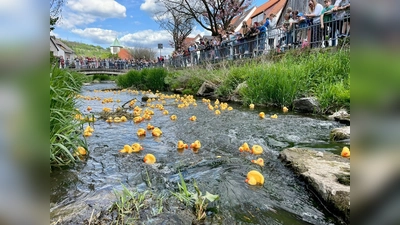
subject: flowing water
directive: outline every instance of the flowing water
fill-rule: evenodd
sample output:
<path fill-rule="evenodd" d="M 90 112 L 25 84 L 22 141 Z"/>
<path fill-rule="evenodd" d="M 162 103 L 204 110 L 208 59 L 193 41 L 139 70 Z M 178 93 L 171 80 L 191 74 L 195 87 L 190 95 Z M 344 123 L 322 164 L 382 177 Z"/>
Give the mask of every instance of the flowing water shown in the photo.
<path fill-rule="evenodd" d="M 132 121 L 109 124 L 102 120 L 97 120 L 94 125 L 95 132 L 87 140 L 90 153 L 86 161 L 69 170 L 55 171 L 51 174 L 51 215 L 53 221 L 70 213 L 77 213 L 70 206 L 76 204 L 110 204 L 114 199 L 113 190 L 121 190 L 121 184 L 143 191 L 148 187 L 146 183 L 147 176 L 151 181 L 152 189 L 158 191 L 176 191 L 180 171 L 187 183 L 190 184 L 193 177 L 202 191 L 220 195 L 220 199 L 214 204 L 218 209 L 218 221 L 213 222 L 213 215 L 207 218 L 208 223 L 215 224 L 333 224 L 339 223 L 314 196 L 303 182 L 278 159 L 279 151 L 289 147 L 305 147 L 320 151 L 327 151 L 339 154 L 344 143 L 329 142 L 329 132 L 341 124 L 318 117 L 292 113 L 283 114 L 280 110 L 264 108 L 249 109 L 240 105 L 230 104 L 235 109 L 231 111 L 224 110 L 220 115 L 215 115 L 201 100 L 197 100 L 198 107 L 178 109 L 170 98 L 164 108 L 169 111 L 169 115 L 163 115 L 157 108 L 151 109 L 156 113 L 151 120 L 136 124 Z M 92 107 L 94 113 L 99 112 L 105 107 L 115 108 L 133 98 L 141 99 L 141 94 L 135 95 L 125 92 L 118 94 L 111 92 L 93 92 L 97 90 L 116 87 L 114 84 L 95 84 L 83 87 L 81 94 L 85 96 L 111 97 L 122 102 L 102 104 L 99 100 L 80 100 L 80 111 L 85 112 L 88 105 Z M 239 152 L 239 148 L 246 141 L 250 147 L 254 144 L 262 145 L 264 151 L 261 156 L 265 161 L 265 166 L 261 167 L 249 161 L 260 156 Z M 258 170 L 265 176 L 264 186 L 249 186 L 244 181 L 249 170 Z M 145 138 L 139 139 L 135 132 L 140 128 L 145 128 L 148 122 L 161 128 L 163 135 L 157 138 L 151 136 L 149 132 Z M 197 155 L 189 149 L 181 153 L 177 151 L 176 144 L 179 139 L 189 144 L 200 139 L 202 146 Z M 126 144 L 132 144 L 138 141 L 145 149 L 139 153 L 124 154 L 118 152 Z M 151 153 L 157 157 L 157 163 L 153 165 L 144 164 L 142 160 L 146 153 Z M 266 115 L 266 119 L 260 119 L 258 114 L 262 110 Z M 179 118 L 175 122 L 169 119 L 173 113 Z M 269 119 L 273 113 L 278 113 L 278 119 Z M 193 115 L 197 116 L 197 121 L 193 122 L 188 119 Z"/>

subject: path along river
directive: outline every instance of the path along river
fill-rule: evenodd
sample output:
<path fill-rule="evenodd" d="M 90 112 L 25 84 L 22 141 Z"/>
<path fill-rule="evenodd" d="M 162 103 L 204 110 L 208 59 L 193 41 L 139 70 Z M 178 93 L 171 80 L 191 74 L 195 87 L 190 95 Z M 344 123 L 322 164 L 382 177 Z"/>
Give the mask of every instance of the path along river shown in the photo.
<path fill-rule="evenodd" d="M 241 105 L 229 104 L 234 109 L 221 111 L 221 115 L 216 115 L 198 98 L 196 107 L 191 105 L 187 108 L 177 108 L 174 99 L 168 99 L 164 107 L 170 114 L 165 116 L 157 108 L 151 109 L 156 113 L 151 120 L 136 124 L 132 120 L 122 123 L 109 123 L 98 119 L 94 124 L 95 131 L 92 136 L 87 138 L 89 155 L 85 161 L 70 169 L 52 172 L 51 176 L 50 213 L 52 221 L 60 221 L 72 213 L 87 219 L 91 214 L 79 215 L 74 207 L 101 205 L 105 206 L 116 199 L 112 190 L 122 190 L 122 184 L 131 189 L 142 191 L 148 189 L 145 177 L 149 176 L 154 192 L 176 191 L 180 171 L 188 184 L 192 184 L 191 179 L 195 179 L 201 190 L 220 195 L 220 199 L 213 205 L 218 207 L 218 221 L 213 220 L 211 215 L 205 220 L 213 224 L 338 224 L 338 222 L 313 195 L 304 183 L 295 176 L 278 158 L 279 151 L 289 147 L 305 147 L 324 152 L 329 151 L 339 155 L 343 143 L 329 142 L 329 132 L 341 124 L 318 117 L 299 114 L 291 112 L 284 114 L 280 110 L 256 107 L 253 111 Z M 126 92 L 94 92 L 101 89 L 115 88 L 115 84 L 93 84 L 82 88 L 82 95 L 102 98 L 113 98 L 115 102 L 103 104 L 98 100 L 79 100 L 79 110 L 87 113 L 86 106 L 91 106 L 95 115 L 102 111 L 103 107 L 115 108 L 134 98 L 141 99 L 141 92 L 137 95 Z M 264 168 L 250 162 L 259 157 L 246 152 L 242 153 L 237 149 L 246 141 L 250 147 L 255 144 L 261 145 L 264 150 L 261 156 L 265 161 Z M 264 186 L 250 186 L 244 181 L 249 170 L 259 170 L 265 177 Z M 136 133 L 139 128 L 145 128 L 148 122 L 164 131 L 162 136 L 157 138 L 151 136 L 150 131 L 144 139 L 139 139 Z M 200 139 L 202 146 L 197 155 L 189 149 L 179 154 L 176 147 L 179 139 L 189 144 Z M 139 153 L 125 154 L 118 152 L 126 144 L 132 144 L 138 141 L 145 149 Z M 149 152 L 156 156 L 158 162 L 153 165 L 143 164 L 143 156 Z M 260 119 L 258 115 L 262 111 L 266 113 L 265 119 Z M 188 120 L 193 114 L 198 118 L 195 122 Z M 173 113 L 178 117 L 175 122 L 169 118 Z M 271 119 L 270 115 L 277 113 L 278 119 Z M 157 224 L 148 219 L 148 224 Z"/>

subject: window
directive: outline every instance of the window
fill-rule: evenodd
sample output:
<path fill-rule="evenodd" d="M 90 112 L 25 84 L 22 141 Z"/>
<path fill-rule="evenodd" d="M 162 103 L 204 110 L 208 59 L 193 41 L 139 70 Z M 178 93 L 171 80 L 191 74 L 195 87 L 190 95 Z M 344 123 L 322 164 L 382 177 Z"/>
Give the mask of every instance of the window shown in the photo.
<path fill-rule="evenodd" d="M 264 17 L 263 13 L 261 13 L 256 16 L 252 18 L 252 24 L 253 26 L 254 22 L 257 22 L 262 23 L 264 18 Z"/>

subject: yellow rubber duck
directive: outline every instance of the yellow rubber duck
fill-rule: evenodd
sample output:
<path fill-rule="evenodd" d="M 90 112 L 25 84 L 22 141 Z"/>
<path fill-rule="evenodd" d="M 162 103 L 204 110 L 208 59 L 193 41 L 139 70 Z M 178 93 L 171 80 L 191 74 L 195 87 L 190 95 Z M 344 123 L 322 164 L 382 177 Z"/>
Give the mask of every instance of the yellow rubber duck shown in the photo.
<path fill-rule="evenodd" d="M 246 151 L 250 152 L 250 148 L 247 143 L 246 141 L 239 149 L 240 152 Z"/>
<path fill-rule="evenodd" d="M 136 152 L 134 153 L 139 152 L 144 149 L 143 148 L 139 143 L 135 143 L 131 145 L 132 152 Z"/>
<path fill-rule="evenodd" d="M 172 120 L 176 120 L 177 118 L 177 116 L 175 115 L 171 115 L 170 118 Z"/>
<path fill-rule="evenodd" d="M 217 99 L 214 104 L 216 105 L 220 104 L 219 100 Z"/>
<path fill-rule="evenodd" d="M 260 112 L 259 115 L 260 118 L 263 119 L 265 118 L 265 113 L 264 112 Z"/>
<path fill-rule="evenodd" d="M 279 118 L 278 117 L 277 114 L 274 114 L 273 116 L 272 114 L 270 118 L 275 119 Z"/>
<path fill-rule="evenodd" d="M 287 113 L 288 112 L 288 108 L 284 106 L 282 109 L 283 113 Z"/>
<path fill-rule="evenodd" d="M 188 145 L 186 144 L 181 140 L 179 140 L 177 144 L 177 148 L 180 149 L 188 149 Z"/>
<path fill-rule="evenodd" d="M 259 145 L 253 145 L 251 149 L 251 153 L 257 155 L 262 154 L 263 150 L 263 148 Z"/>
<path fill-rule="evenodd" d="M 114 123 L 120 123 L 121 122 L 121 118 L 119 117 L 115 117 L 113 120 Z"/>
<path fill-rule="evenodd" d="M 162 135 L 162 133 L 161 129 L 160 129 L 157 127 L 155 127 L 152 131 L 152 135 L 156 137 L 158 137 Z"/>
<path fill-rule="evenodd" d="M 81 146 L 79 146 L 76 151 L 76 153 L 79 153 L 77 154 L 82 156 L 87 154 L 87 153 L 86 149 Z"/>
<path fill-rule="evenodd" d="M 226 109 L 229 111 L 233 110 L 233 107 L 230 106 Z"/>
<path fill-rule="evenodd" d="M 85 129 L 85 132 L 94 132 L 94 130 L 91 126 L 87 126 Z"/>
<path fill-rule="evenodd" d="M 190 147 L 191 149 L 196 150 L 200 149 L 201 148 L 201 144 L 199 140 L 197 140 L 191 144 Z"/>
<path fill-rule="evenodd" d="M 168 110 L 164 110 L 163 113 L 163 115 L 168 115 L 169 114 Z"/>
<path fill-rule="evenodd" d="M 146 154 L 143 160 L 146 164 L 154 164 L 156 161 L 156 157 L 152 154 Z"/>
<path fill-rule="evenodd" d="M 133 152 L 133 150 L 131 146 L 129 145 L 124 145 L 124 148 L 119 151 L 122 153 L 129 153 Z"/>
<path fill-rule="evenodd" d="M 113 122 L 113 118 L 111 117 L 107 117 L 109 118 L 105 121 L 108 123 L 112 123 Z"/>
<path fill-rule="evenodd" d="M 191 121 L 196 121 L 197 119 L 197 117 L 196 116 L 192 116 L 188 119 Z"/>
<path fill-rule="evenodd" d="M 251 170 L 247 175 L 247 179 L 244 181 L 250 185 L 263 185 L 264 183 L 264 179 L 263 175 L 259 172 L 255 170 Z"/>
<path fill-rule="evenodd" d="M 264 160 L 261 158 L 259 158 L 255 160 L 251 160 L 251 162 L 257 164 L 261 166 L 264 166 Z"/>
<path fill-rule="evenodd" d="M 91 111 L 92 109 L 92 107 L 91 106 L 87 106 L 87 111 Z"/>
<path fill-rule="evenodd" d="M 346 158 L 350 158 L 350 149 L 347 147 L 343 147 L 341 154 L 341 156 Z"/>
<path fill-rule="evenodd" d="M 254 109 L 255 105 L 254 104 L 250 104 L 249 107 L 250 109 Z"/>
<path fill-rule="evenodd" d="M 139 123 L 143 121 L 145 119 L 143 117 L 139 116 L 133 118 L 134 123 Z"/>
<path fill-rule="evenodd" d="M 149 123 L 147 125 L 147 130 L 153 130 L 155 127 Z"/>
<path fill-rule="evenodd" d="M 146 130 L 142 128 L 139 128 L 137 132 L 137 135 L 140 136 L 146 136 Z"/>
<path fill-rule="evenodd" d="M 220 115 L 221 114 L 220 110 L 215 110 L 215 115 Z"/>

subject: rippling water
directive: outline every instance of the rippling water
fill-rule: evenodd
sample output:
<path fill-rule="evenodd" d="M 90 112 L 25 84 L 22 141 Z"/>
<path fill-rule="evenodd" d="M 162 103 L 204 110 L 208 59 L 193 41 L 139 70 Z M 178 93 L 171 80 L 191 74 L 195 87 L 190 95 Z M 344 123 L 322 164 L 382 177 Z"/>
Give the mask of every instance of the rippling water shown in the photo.
<path fill-rule="evenodd" d="M 101 120 L 95 122 L 93 135 L 87 139 L 90 154 L 86 162 L 78 165 L 70 170 L 56 171 L 51 174 L 51 211 L 60 210 L 78 202 L 84 202 L 88 204 L 102 202 L 108 196 L 113 195 L 112 189 L 121 189 L 121 183 L 142 190 L 147 188 L 145 180 L 148 172 L 153 188 L 160 190 L 175 190 L 179 177 L 179 170 L 189 183 L 192 178 L 196 180 L 201 190 L 220 195 L 218 214 L 221 219 L 217 223 L 230 224 L 335 224 L 335 220 L 313 196 L 307 188 L 278 158 L 279 152 L 288 147 L 306 147 L 321 151 L 330 151 L 338 154 L 343 144 L 329 142 L 329 132 L 341 124 L 321 118 L 292 113 L 283 114 L 275 109 L 259 108 L 252 110 L 240 105 L 229 104 L 235 109 L 231 111 L 222 111 L 221 115 L 214 115 L 199 99 L 196 107 L 179 109 L 168 99 L 166 108 L 170 115 L 163 115 L 159 109 L 152 109 L 156 113 L 149 122 L 153 125 L 160 127 L 163 132 L 161 137 L 155 138 L 148 134 L 143 140 L 136 135 L 137 128 L 145 128 L 148 120 L 136 125 L 131 121 L 123 123 L 109 124 Z M 85 112 L 88 105 L 92 107 L 94 113 L 101 111 L 103 107 L 115 108 L 133 98 L 141 99 L 141 95 L 134 95 L 124 92 L 119 94 L 92 91 L 115 87 L 113 84 L 97 84 L 83 87 L 81 94 L 85 96 L 111 97 L 115 100 L 120 99 L 120 103 L 111 103 L 103 104 L 96 100 L 88 101 L 80 100 L 80 111 Z M 265 161 L 265 166 L 261 167 L 249 161 L 260 157 L 245 153 L 240 153 L 238 149 L 245 141 L 251 146 L 255 144 L 261 145 L 265 151 L 261 156 Z M 258 170 L 265 176 L 264 186 L 249 186 L 244 181 L 249 170 Z M 189 144 L 199 139 L 203 146 L 196 155 L 189 149 L 180 154 L 176 149 L 176 144 L 179 139 Z M 138 142 L 144 146 L 144 151 L 127 155 L 119 153 L 123 145 Z M 157 158 L 157 163 L 153 165 L 146 165 L 141 161 L 146 153 L 153 153 Z M 264 111 L 267 117 L 263 120 L 258 117 L 259 111 Z M 174 113 L 179 118 L 174 122 L 168 117 Z M 278 119 L 269 119 L 273 113 L 278 113 Z M 193 115 L 197 116 L 197 121 L 193 122 L 188 119 Z M 212 218 L 208 218 L 209 223 L 214 223 Z M 61 216 L 55 212 L 52 216 Z M 95 197 L 100 195 L 105 198 Z"/>

